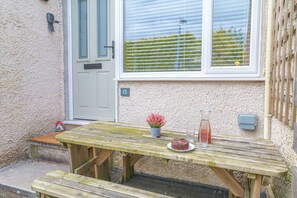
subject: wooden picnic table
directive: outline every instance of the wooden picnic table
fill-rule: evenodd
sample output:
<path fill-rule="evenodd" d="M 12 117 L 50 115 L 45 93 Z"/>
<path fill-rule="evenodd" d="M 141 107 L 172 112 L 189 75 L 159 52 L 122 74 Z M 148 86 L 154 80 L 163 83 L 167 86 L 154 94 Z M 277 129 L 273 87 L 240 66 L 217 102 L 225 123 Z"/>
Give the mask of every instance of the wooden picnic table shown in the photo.
<path fill-rule="evenodd" d="M 282 177 L 288 170 L 278 151 L 272 142 L 264 139 L 228 136 L 213 136 L 212 143 L 206 148 L 202 148 L 201 143 L 196 143 L 196 147 L 193 151 L 185 153 L 178 153 L 167 149 L 167 145 L 174 137 L 184 137 L 184 134 L 170 131 L 161 131 L 162 138 L 155 138 L 151 137 L 149 128 L 143 127 L 132 126 L 128 124 L 109 122 L 95 122 L 65 132 L 55 137 L 69 150 L 70 171 L 74 173 L 101 179 L 109 180 L 110 161 L 110 157 L 114 151 L 119 151 L 123 153 L 123 182 L 127 181 L 133 176 L 134 170 L 134 164 L 143 156 L 151 156 L 161 158 L 165 160 L 173 160 L 189 162 L 210 167 L 213 171 L 229 189 L 231 193 L 237 197 L 259 197 L 263 176 L 274 177 Z M 240 185 L 238 181 L 232 175 L 231 171 L 240 171 L 244 173 L 244 186 Z"/>

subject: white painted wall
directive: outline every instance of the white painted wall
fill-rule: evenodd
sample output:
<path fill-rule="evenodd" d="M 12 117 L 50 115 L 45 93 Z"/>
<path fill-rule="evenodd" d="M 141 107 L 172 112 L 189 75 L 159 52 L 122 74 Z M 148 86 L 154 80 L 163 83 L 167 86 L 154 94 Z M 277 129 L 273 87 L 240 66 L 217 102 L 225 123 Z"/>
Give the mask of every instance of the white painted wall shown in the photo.
<path fill-rule="evenodd" d="M 213 134 L 222 134 L 242 136 L 252 136 L 263 137 L 263 122 L 264 82 L 217 82 L 121 82 L 119 87 L 130 87 L 131 97 L 120 97 L 119 102 L 119 121 L 143 125 L 147 125 L 145 121 L 148 114 L 157 112 L 165 115 L 168 122 L 164 128 L 173 129 L 184 131 L 187 122 L 195 122 L 198 128 L 200 120 L 200 109 L 211 109 L 211 113 L 210 120 Z M 258 125 L 256 131 L 244 131 L 239 129 L 237 122 L 237 117 L 238 113 L 249 113 L 258 115 Z"/>
<path fill-rule="evenodd" d="M 24 158 L 27 153 L 27 140 L 31 137 L 43 133 L 53 131 L 55 120 L 63 119 L 64 113 L 63 52 L 62 6 L 62 1 L 56 0 L 45 1 L 39 0 L 34 0 L 22 1 L 12 0 L 10 1 L 2 1 L 0 5 L 0 157 L 0 167 L 17 160 Z M 46 15 L 47 12 L 52 12 L 60 22 L 60 24 L 55 25 L 56 32 L 52 33 L 48 32 L 47 28 Z"/>

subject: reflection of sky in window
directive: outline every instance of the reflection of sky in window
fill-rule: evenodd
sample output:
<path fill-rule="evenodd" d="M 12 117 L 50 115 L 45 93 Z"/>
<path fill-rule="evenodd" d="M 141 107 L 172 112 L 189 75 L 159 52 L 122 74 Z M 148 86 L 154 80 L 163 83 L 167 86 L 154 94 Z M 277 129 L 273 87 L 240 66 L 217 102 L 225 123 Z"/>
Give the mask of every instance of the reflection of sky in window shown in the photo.
<path fill-rule="evenodd" d="M 195 34 L 196 38 L 200 38 L 202 31 L 202 0 L 174 0 L 176 1 L 168 0 L 124 0 L 125 6 L 125 38 L 128 40 L 137 40 L 143 38 L 148 38 L 172 35 L 178 33 L 180 19 L 185 19 L 187 22 L 181 26 L 181 33 L 191 33 Z M 214 31 L 223 28 L 229 28 L 234 27 L 238 30 L 240 28 L 242 33 L 246 33 L 247 29 L 246 25 L 248 21 L 249 7 L 249 0 L 214 0 Z"/>

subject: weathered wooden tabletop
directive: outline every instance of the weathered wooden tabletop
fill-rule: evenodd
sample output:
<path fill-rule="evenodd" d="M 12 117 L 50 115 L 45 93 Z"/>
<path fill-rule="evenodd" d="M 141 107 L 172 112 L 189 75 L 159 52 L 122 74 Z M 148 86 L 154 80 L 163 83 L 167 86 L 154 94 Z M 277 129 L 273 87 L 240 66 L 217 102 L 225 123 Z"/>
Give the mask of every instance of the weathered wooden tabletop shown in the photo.
<path fill-rule="evenodd" d="M 167 145 L 173 138 L 185 136 L 185 134 L 167 131 L 161 131 L 162 138 L 154 138 L 150 137 L 150 132 L 149 128 L 132 126 L 127 124 L 108 122 L 96 122 L 67 131 L 57 136 L 56 139 L 62 143 L 87 146 L 142 155 L 147 156 L 152 156 L 171 160 L 186 161 L 212 167 L 234 170 L 266 176 L 282 177 L 288 170 L 277 149 L 271 141 L 258 138 L 249 138 L 229 136 L 213 136 L 212 143 L 206 148 L 202 148 L 200 144 L 196 142 L 196 147 L 194 151 L 183 153 L 178 153 L 167 149 Z"/>

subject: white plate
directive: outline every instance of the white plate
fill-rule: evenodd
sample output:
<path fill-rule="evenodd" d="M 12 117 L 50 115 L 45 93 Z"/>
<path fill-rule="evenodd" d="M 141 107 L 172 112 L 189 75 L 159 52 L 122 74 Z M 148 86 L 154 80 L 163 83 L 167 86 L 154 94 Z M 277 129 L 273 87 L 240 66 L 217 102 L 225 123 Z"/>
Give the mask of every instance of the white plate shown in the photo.
<path fill-rule="evenodd" d="M 191 143 L 189 143 L 189 148 L 186 150 L 179 150 L 172 148 L 171 143 L 171 142 L 167 144 L 167 148 L 174 151 L 179 152 L 187 152 L 195 149 L 195 145 L 194 145 Z"/>

